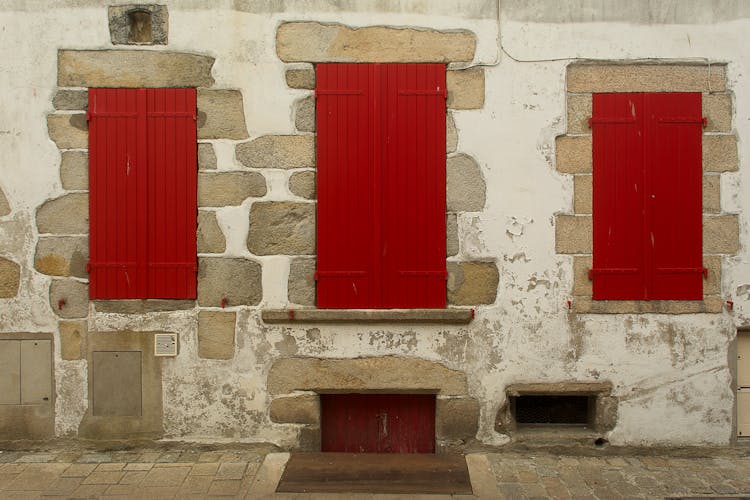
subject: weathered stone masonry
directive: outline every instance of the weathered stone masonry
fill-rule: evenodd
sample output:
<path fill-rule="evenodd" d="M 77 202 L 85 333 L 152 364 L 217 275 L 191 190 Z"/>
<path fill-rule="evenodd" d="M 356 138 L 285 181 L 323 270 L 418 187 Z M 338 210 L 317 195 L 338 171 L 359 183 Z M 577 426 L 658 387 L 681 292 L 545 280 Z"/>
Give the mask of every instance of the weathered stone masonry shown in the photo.
<path fill-rule="evenodd" d="M 707 65 L 662 63 L 644 64 L 623 64 L 580 63 L 567 66 L 567 134 L 556 139 L 556 164 L 558 173 L 574 175 L 573 214 L 558 214 L 555 221 L 556 253 L 573 255 L 573 310 L 582 313 L 721 313 L 723 305 L 721 283 L 722 261 L 724 257 L 735 254 L 739 249 L 739 221 L 737 215 L 723 212 L 721 206 L 720 180 L 723 172 L 738 171 L 739 165 L 736 136 L 732 132 L 732 96 L 726 88 L 726 65 Z M 703 301 L 592 301 L 592 285 L 587 272 L 592 266 L 592 140 L 588 122 L 592 109 L 592 92 L 702 92 L 703 114 L 708 120 L 703 136 L 703 261 L 709 273 L 703 287 L 704 297 Z"/>

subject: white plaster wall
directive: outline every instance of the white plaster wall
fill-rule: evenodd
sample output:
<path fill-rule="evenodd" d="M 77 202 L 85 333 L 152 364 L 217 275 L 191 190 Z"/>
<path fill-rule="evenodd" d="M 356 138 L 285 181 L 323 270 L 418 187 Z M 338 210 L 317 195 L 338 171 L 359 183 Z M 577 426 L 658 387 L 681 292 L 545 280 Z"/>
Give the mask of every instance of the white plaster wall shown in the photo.
<path fill-rule="evenodd" d="M 264 389 L 268 367 L 280 356 L 352 357 L 388 355 L 412 356 L 437 361 L 468 374 L 471 392 L 482 404 L 479 439 L 499 445 L 506 440 L 492 430 L 507 384 L 524 382 L 611 381 L 620 400 L 618 425 L 608 437 L 614 444 L 721 444 L 731 439 L 733 402 L 728 351 L 736 326 L 748 323 L 750 312 L 750 269 L 746 244 L 750 228 L 741 216 L 741 253 L 724 267 L 722 294 L 735 302 L 734 311 L 716 315 L 570 315 L 565 307 L 572 287 L 572 258 L 554 254 L 553 214 L 572 211 L 572 180 L 554 171 L 554 137 L 565 131 L 565 66 L 578 57 L 605 59 L 670 58 L 729 62 L 729 85 L 735 96 L 735 124 L 743 167 L 748 157 L 750 93 L 746 74 L 750 60 L 744 42 L 750 20 L 742 19 L 706 24 L 650 24 L 638 21 L 555 23 L 511 9 L 497 20 L 493 1 L 427 3 L 414 0 L 333 3 L 321 1 L 247 2 L 191 0 L 167 3 L 169 10 L 169 46 L 145 49 L 203 53 L 217 58 L 213 73 L 217 87 L 241 89 L 249 135 L 293 132 L 292 102 L 307 92 L 286 88 L 283 63 L 275 56 L 275 30 L 282 21 L 307 19 L 362 26 L 375 24 L 473 30 L 478 40 L 476 63 L 486 64 L 486 106 L 481 110 L 453 112 L 459 132 L 459 150 L 477 158 L 487 182 L 487 205 L 482 213 L 462 214 L 459 219 L 460 258 L 495 258 L 500 272 L 500 288 L 495 305 L 477 308 L 477 319 L 468 326 L 376 326 L 345 325 L 296 327 L 268 326 L 259 321 L 259 308 L 234 308 L 238 313 L 235 359 L 227 361 L 198 360 L 195 311 L 128 316 L 100 315 L 88 319 L 90 330 L 167 329 L 181 333 L 181 354 L 163 362 L 165 432 L 175 439 L 269 441 L 288 446 L 296 440 L 296 427 L 271 424 L 267 415 L 269 399 Z M 44 200 L 61 195 L 58 151 L 46 133 L 46 119 L 56 84 L 56 53 L 59 48 L 110 48 L 106 9 L 99 1 L 57 0 L 53 2 L 10 1 L 0 7 L 0 96 L 0 183 L 14 211 L 0 220 L 0 255 L 22 263 L 21 291 L 16 299 L 0 300 L 0 331 L 57 331 L 56 318 L 48 303 L 49 278 L 32 270 L 36 239 L 35 210 Z M 86 363 L 62 361 L 57 353 L 57 434 L 74 434 L 86 403 Z M 250 200 L 239 207 L 219 209 L 218 221 L 227 235 L 227 255 L 250 257 L 245 245 Z M 259 257 L 264 267 L 264 307 L 285 305 L 288 258 Z M 741 213 L 750 202 L 746 169 L 724 178 L 721 201 L 725 211 Z M 263 170 L 270 187 L 265 199 L 285 199 L 288 172 Z M 242 168 L 233 157 L 234 141 L 215 141 L 219 169 Z M 555 2 L 534 2 L 540 11 L 554 9 Z"/>

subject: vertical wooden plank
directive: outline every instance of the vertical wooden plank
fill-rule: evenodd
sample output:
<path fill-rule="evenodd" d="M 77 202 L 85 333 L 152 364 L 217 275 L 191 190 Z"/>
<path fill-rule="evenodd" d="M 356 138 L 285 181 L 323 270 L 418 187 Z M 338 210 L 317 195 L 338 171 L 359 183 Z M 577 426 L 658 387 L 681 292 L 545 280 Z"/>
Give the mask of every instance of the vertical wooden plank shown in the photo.
<path fill-rule="evenodd" d="M 647 298 L 644 267 L 644 234 L 645 228 L 643 219 L 644 193 L 643 150 L 643 103 L 642 94 L 594 94 L 593 99 L 593 268 L 593 299 L 636 300 Z"/>
<path fill-rule="evenodd" d="M 646 113 L 650 120 L 651 132 L 648 137 L 647 152 L 649 162 L 647 166 L 648 198 L 647 223 L 650 233 L 647 244 L 651 253 L 652 287 L 651 299 L 702 300 L 702 119 L 701 93 L 646 93 Z"/>

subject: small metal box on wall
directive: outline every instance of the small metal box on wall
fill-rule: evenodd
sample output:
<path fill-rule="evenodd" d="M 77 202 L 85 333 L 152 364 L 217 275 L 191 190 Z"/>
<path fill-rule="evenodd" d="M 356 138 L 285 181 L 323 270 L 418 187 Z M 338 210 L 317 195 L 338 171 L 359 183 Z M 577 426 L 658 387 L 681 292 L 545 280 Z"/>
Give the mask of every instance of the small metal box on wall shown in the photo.
<path fill-rule="evenodd" d="M 740 437 L 750 437 L 750 331 L 738 331 L 737 338 L 737 435 Z"/>

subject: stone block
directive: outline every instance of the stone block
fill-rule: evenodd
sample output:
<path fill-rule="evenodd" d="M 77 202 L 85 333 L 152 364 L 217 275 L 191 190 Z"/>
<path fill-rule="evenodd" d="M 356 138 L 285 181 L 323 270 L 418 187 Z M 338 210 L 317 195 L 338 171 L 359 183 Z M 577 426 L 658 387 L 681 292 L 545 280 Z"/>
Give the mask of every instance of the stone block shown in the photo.
<path fill-rule="evenodd" d="M 264 176 L 257 172 L 235 171 L 231 172 L 198 172 L 198 207 L 218 207 L 239 205 L 246 199 L 250 197 L 263 197 L 266 193 L 266 182 Z"/>
<path fill-rule="evenodd" d="M 720 187 L 721 183 L 720 179 L 720 175 L 703 175 L 702 194 L 703 213 L 717 213 L 721 212 Z"/>
<path fill-rule="evenodd" d="M 567 68 L 567 92 L 582 93 L 607 92 L 723 92 L 726 88 L 725 65 L 672 64 L 570 64 Z"/>
<path fill-rule="evenodd" d="M 88 238 L 84 236 L 63 237 L 51 236 L 40 236 L 37 243 L 34 264 L 35 269 L 43 274 L 54 276 L 71 276 L 81 278 L 88 278 L 86 267 L 89 257 L 89 251 Z"/>
<path fill-rule="evenodd" d="M 241 305 L 257 305 L 262 298 L 262 277 L 261 265 L 255 261 L 239 258 L 201 257 L 199 261 L 197 288 L 198 304 L 205 307 L 221 307 L 222 299 L 226 299 L 226 305 L 230 307 Z"/>
<path fill-rule="evenodd" d="M 4 192 L 0 188 L 0 217 L 7 215 L 11 213 L 11 208 L 9 203 L 6 197 Z"/>
<path fill-rule="evenodd" d="M 86 321 L 59 321 L 58 325 L 60 338 L 60 352 L 62 360 L 76 360 L 84 358 L 84 344 L 87 330 Z"/>
<path fill-rule="evenodd" d="M 18 292 L 20 281 L 20 265 L 13 261 L 0 257 L 0 298 L 8 298 L 15 297 Z"/>
<path fill-rule="evenodd" d="M 593 233 L 591 216 L 556 215 L 555 221 L 556 252 L 564 254 L 591 254 Z"/>
<path fill-rule="evenodd" d="M 214 146 L 210 143 L 198 143 L 198 166 L 199 170 L 217 170 L 217 161 L 214 149 Z"/>
<path fill-rule="evenodd" d="M 457 149 L 458 145 L 458 132 L 456 128 L 453 113 L 448 112 L 446 116 L 446 154 L 454 153 Z"/>
<path fill-rule="evenodd" d="M 245 139 L 249 137 L 246 126 L 242 95 L 239 90 L 197 89 L 197 109 L 198 113 L 197 126 L 197 139 Z"/>
<path fill-rule="evenodd" d="M 448 93 L 447 105 L 448 109 L 478 109 L 482 108 L 484 104 L 485 84 L 484 69 L 480 67 L 476 67 L 468 69 L 447 71 L 446 76 L 446 85 Z"/>
<path fill-rule="evenodd" d="M 396 62 L 425 63 L 470 62 L 474 56 L 476 40 L 472 33 L 465 31 L 439 31 L 427 29 L 395 28 L 380 26 L 353 28 L 339 24 L 325 24 L 314 22 L 287 22 L 278 27 L 276 38 L 276 48 L 279 58 L 286 62 Z"/>
<path fill-rule="evenodd" d="M 454 305 L 494 304 L 497 295 L 499 279 L 498 269 L 494 262 L 447 262 L 447 268 L 448 274 L 447 289 L 448 303 Z"/>
<path fill-rule="evenodd" d="M 44 234 L 87 234 L 89 230 L 88 203 L 88 193 L 70 193 L 55 199 L 49 200 L 42 204 L 36 211 L 36 220 L 39 233 Z"/>
<path fill-rule="evenodd" d="M 198 315 L 198 357 L 205 359 L 230 359 L 234 357 L 235 343 L 236 312 L 200 311 Z"/>
<path fill-rule="evenodd" d="M 557 171 L 563 173 L 592 173 L 592 137 L 590 136 L 557 136 L 555 143 L 556 154 L 555 152 Z"/>
<path fill-rule="evenodd" d="M 454 256 L 458 254 L 459 248 L 458 226 L 457 219 L 457 215 L 454 213 L 450 213 L 446 215 L 446 256 Z"/>
<path fill-rule="evenodd" d="M 61 155 L 61 161 L 60 172 L 62 185 L 63 189 L 70 190 L 89 190 L 88 167 L 88 151 L 64 151 Z"/>
<path fill-rule="evenodd" d="M 728 93 L 723 94 L 703 94 L 702 99 L 702 109 L 703 115 L 707 120 L 707 125 L 704 131 L 711 132 L 731 132 L 732 122 L 732 96 Z"/>
<path fill-rule="evenodd" d="M 58 89 L 53 97 L 52 105 L 57 110 L 63 110 L 86 111 L 88 108 L 88 90 Z"/>
<path fill-rule="evenodd" d="M 84 114 L 58 114 L 47 116 L 48 133 L 59 149 L 83 149 L 88 148 L 88 133 L 87 122 Z"/>
<path fill-rule="evenodd" d="M 577 214 L 591 214 L 593 207 L 593 182 L 592 175 L 574 175 L 574 196 L 573 200 L 574 206 L 574 212 Z"/>
<path fill-rule="evenodd" d="M 739 162 L 736 137 L 733 135 L 703 135 L 703 141 L 702 145 L 703 149 L 703 171 L 716 172 L 737 171 L 739 167 Z"/>
<path fill-rule="evenodd" d="M 315 88 L 315 70 L 311 68 L 307 68 L 303 69 L 287 69 L 285 75 L 287 85 L 291 88 L 300 89 L 307 89 L 311 90 Z"/>
<path fill-rule="evenodd" d="M 315 254 L 315 204 L 311 203 L 277 202 L 257 202 L 252 205 L 250 212 L 250 227 L 247 242 L 249 251 L 256 255 L 310 255 Z"/>
<path fill-rule="evenodd" d="M 166 45 L 168 40 L 168 9 L 166 5 L 146 4 L 129 4 L 131 5 L 108 6 L 109 29 L 112 44 L 117 45 L 127 44 L 132 45 Z"/>
<path fill-rule="evenodd" d="M 226 242 L 224 234 L 218 224 L 215 212 L 199 210 L 198 215 L 197 242 L 197 251 L 200 253 L 223 253 L 226 249 Z"/>
<path fill-rule="evenodd" d="M 453 398 L 449 399 L 437 399 L 436 404 L 435 430 L 437 439 L 460 440 L 466 441 L 475 438 L 478 429 L 478 424 L 480 413 L 480 406 L 478 401 L 473 398 Z"/>
<path fill-rule="evenodd" d="M 315 171 L 303 171 L 301 172 L 296 172 L 291 175 L 289 181 L 289 188 L 292 194 L 308 199 L 316 199 L 316 176 Z"/>
<path fill-rule="evenodd" d="M 88 284 L 70 279 L 55 279 L 51 281 L 50 290 L 50 305 L 56 315 L 62 318 L 85 318 L 88 314 L 89 297 L 88 296 Z"/>
<path fill-rule="evenodd" d="M 290 271 L 288 281 L 288 299 L 290 303 L 311 306 L 315 306 L 316 292 L 316 283 L 314 278 L 316 267 L 316 258 L 294 258 L 290 264 Z"/>
<path fill-rule="evenodd" d="M 211 71 L 215 58 L 202 55 L 163 51 L 125 50 L 58 50 L 58 87 L 121 87 L 125 88 L 160 87 L 211 87 L 214 82 Z"/>
<path fill-rule="evenodd" d="M 660 300 L 644 301 L 622 300 L 593 300 L 589 297 L 575 297 L 573 309 L 576 313 L 589 314 L 686 314 L 709 313 L 722 313 L 723 298 L 714 296 L 707 297 L 703 300 L 690 301 L 686 300 Z"/>
<path fill-rule="evenodd" d="M 164 312 L 193 309 L 195 306 L 195 300 L 169 299 L 116 299 L 114 300 L 97 300 L 93 301 L 95 312 L 100 313 L 131 314 L 143 314 L 155 312 Z"/>
<path fill-rule="evenodd" d="M 703 295 L 721 295 L 721 289 L 722 257 L 717 255 L 703 256 L 703 265 L 709 271 L 703 285 Z"/>
<path fill-rule="evenodd" d="M 484 208 L 486 196 L 486 185 L 479 166 L 473 158 L 465 154 L 460 154 L 448 158 L 446 164 L 446 205 L 448 211 L 480 211 Z"/>
<path fill-rule="evenodd" d="M 267 384 L 268 392 L 273 395 L 290 393 L 296 390 L 318 391 L 323 390 L 336 390 L 357 392 L 363 390 L 387 390 L 397 392 L 401 390 L 415 391 L 424 390 L 434 390 L 444 396 L 459 396 L 466 395 L 468 391 L 466 375 L 462 372 L 450 369 L 438 363 L 417 358 L 383 357 L 344 359 L 322 359 L 308 357 L 304 358 L 282 358 L 274 362 L 269 371 Z"/>
<path fill-rule="evenodd" d="M 295 127 L 298 132 L 314 132 L 316 128 L 315 99 L 313 96 L 309 96 L 295 102 L 294 107 Z"/>
<path fill-rule="evenodd" d="M 594 425 L 594 429 L 599 432 L 605 432 L 613 430 L 617 424 L 618 408 L 618 400 L 616 397 L 608 396 L 600 396 L 595 399 L 595 409 L 594 413 L 595 417 Z"/>
<path fill-rule="evenodd" d="M 592 94 L 567 94 L 567 134 L 591 134 L 588 122 L 592 115 Z"/>
<path fill-rule="evenodd" d="M 739 249 L 739 221 L 737 215 L 722 215 L 718 216 L 703 216 L 703 252 L 709 254 L 713 253 L 722 254 L 736 254 Z"/>
<path fill-rule="evenodd" d="M 593 283 L 589 278 L 588 272 L 593 266 L 593 261 L 592 256 L 573 256 L 573 295 L 580 296 L 591 296 L 593 293 Z"/>
<path fill-rule="evenodd" d="M 291 423 L 315 425 L 320 425 L 320 400 L 319 396 L 309 395 L 302 395 L 300 396 L 275 398 L 271 403 L 270 408 L 270 417 L 271 421 L 279 423 Z"/>
<path fill-rule="evenodd" d="M 311 135 L 269 135 L 260 137 L 249 142 L 236 145 L 236 157 L 244 166 L 252 168 L 277 168 L 286 169 L 315 167 L 315 137 Z"/>

